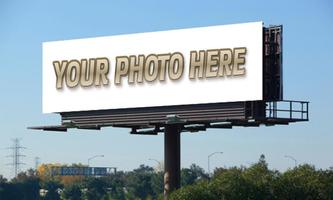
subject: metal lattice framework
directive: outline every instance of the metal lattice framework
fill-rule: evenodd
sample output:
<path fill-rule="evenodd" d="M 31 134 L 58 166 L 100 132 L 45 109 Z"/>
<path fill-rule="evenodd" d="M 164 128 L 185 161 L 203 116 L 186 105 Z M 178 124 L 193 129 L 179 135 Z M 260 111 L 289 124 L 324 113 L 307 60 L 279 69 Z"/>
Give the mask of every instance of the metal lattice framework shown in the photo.
<path fill-rule="evenodd" d="M 60 113 L 62 120 L 61 125 L 55 126 L 30 127 L 33 129 L 38 129 L 50 131 L 67 131 L 68 128 L 89 129 L 98 130 L 102 128 L 111 126 L 115 127 L 132 128 L 131 134 L 156 134 L 164 131 L 164 127 L 169 116 L 177 116 L 181 125 L 182 131 L 188 131 L 192 132 L 204 130 L 208 128 L 231 128 L 234 126 L 243 126 L 247 127 L 252 126 L 266 125 L 269 126 L 279 124 L 287 124 L 300 121 L 308 121 L 309 118 L 308 107 L 309 102 L 301 101 L 276 101 L 272 102 L 256 101 L 250 102 L 237 102 L 227 103 L 205 104 L 177 106 L 152 107 L 146 108 L 122 109 L 118 109 L 91 111 L 73 112 Z M 146 129 L 143 131 L 138 131 L 138 129 Z"/>

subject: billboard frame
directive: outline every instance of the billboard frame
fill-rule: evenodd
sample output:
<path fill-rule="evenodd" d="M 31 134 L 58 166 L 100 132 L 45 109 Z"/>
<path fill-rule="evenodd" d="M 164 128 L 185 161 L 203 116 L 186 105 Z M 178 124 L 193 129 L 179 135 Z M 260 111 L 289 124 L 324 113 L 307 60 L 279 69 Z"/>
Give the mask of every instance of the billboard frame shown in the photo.
<path fill-rule="evenodd" d="M 150 107 L 97 110 L 85 111 L 63 112 L 58 113 L 61 117 L 61 125 L 47 126 L 28 127 L 31 129 L 50 131 L 66 131 L 71 128 L 84 129 L 99 130 L 104 127 L 112 127 L 131 128 L 130 134 L 149 135 L 156 135 L 161 132 L 164 132 L 164 156 L 165 160 L 164 193 L 165 200 L 169 197 L 170 192 L 180 187 L 180 134 L 183 132 L 192 132 L 205 131 L 206 129 L 213 128 L 229 129 L 235 126 L 250 127 L 257 127 L 261 125 L 271 126 L 278 125 L 288 125 L 289 123 L 300 122 L 309 120 L 309 101 L 303 101 L 283 100 L 282 52 L 282 25 L 263 28 L 263 33 L 262 37 L 263 41 L 263 70 L 262 79 L 263 99 L 258 101 L 246 101 L 200 104 Z"/>

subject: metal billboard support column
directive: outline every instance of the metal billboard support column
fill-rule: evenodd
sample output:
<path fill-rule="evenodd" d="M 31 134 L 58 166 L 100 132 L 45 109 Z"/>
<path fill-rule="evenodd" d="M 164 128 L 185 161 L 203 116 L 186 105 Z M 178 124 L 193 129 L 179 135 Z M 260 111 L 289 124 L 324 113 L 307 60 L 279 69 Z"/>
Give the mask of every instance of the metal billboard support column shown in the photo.
<path fill-rule="evenodd" d="M 176 189 L 180 188 L 180 146 L 181 148 L 180 141 L 180 133 L 181 133 L 179 125 L 175 124 L 165 125 L 164 140 L 164 158 L 165 165 L 164 174 L 164 199 L 167 200 L 172 191 L 176 190 Z"/>

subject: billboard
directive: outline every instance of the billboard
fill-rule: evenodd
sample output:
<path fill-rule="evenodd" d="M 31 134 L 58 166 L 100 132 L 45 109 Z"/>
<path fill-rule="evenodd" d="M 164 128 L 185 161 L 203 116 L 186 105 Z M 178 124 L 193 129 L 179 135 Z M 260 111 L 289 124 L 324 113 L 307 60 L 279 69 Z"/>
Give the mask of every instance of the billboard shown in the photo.
<path fill-rule="evenodd" d="M 51 170 L 51 175 L 54 176 L 58 175 L 63 176 L 106 176 L 110 174 L 110 169 L 112 169 L 113 168 L 101 167 L 53 167 Z"/>
<path fill-rule="evenodd" d="M 113 36 L 50 42 L 43 43 L 43 113 L 80 111 L 125 108 L 132 108 L 179 105 L 205 104 L 210 103 L 263 100 L 263 27 L 262 22 L 247 23 L 176 30 Z"/>

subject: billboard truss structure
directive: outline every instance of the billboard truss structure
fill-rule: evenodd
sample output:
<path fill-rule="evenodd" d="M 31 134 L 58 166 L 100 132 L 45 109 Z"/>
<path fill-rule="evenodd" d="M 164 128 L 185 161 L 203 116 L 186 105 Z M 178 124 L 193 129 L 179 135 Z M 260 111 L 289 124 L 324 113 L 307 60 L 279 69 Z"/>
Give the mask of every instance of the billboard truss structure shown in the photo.
<path fill-rule="evenodd" d="M 31 127 L 31 129 L 38 129 L 48 131 L 66 131 L 71 128 L 99 130 L 104 127 L 114 126 L 113 127 L 131 128 L 131 134 L 155 135 L 164 131 L 164 127 L 167 122 L 172 124 L 172 117 L 176 120 L 177 124 L 181 125 L 181 130 L 185 132 L 192 132 L 203 131 L 209 128 L 232 128 L 233 126 L 256 127 L 263 125 L 269 126 L 276 125 L 286 125 L 290 123 L 309 120 L 309 102 L 303 101 L 285 101 L 271 101 L 267 102 L 263 101 L 237 102 L 225 103 L 207 104 L 176 106 L 154 107 L 146 108 L 122 109 L 74 112 L 60 113 L 62 121 L 61 125 L 53 126 L 49 126 Z"/>

